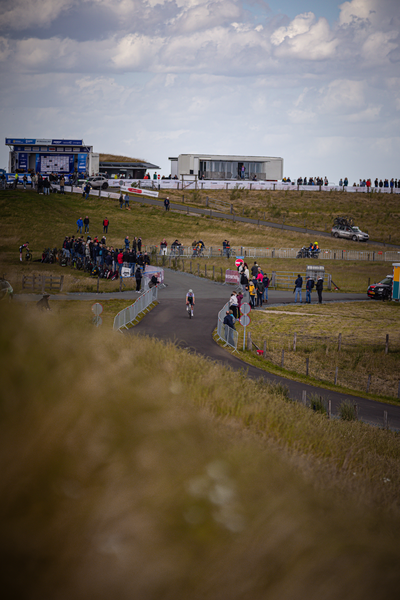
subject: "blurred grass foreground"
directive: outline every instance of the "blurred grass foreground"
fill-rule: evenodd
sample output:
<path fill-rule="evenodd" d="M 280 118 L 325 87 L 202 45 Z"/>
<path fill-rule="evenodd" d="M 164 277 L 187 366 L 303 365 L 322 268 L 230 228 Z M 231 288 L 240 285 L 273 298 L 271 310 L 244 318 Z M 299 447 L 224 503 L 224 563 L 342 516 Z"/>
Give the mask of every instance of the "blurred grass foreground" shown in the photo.
<path fill-rule="evenodd" d="M 78 321 L 3 304 L 0 309 L 1 381 L 0 463 L 1 567 L 2 597 L 8 599 L 222 599 L 376 599 L 397 597 L 400 583 L 399 508 L 399 438 L 394 433 L 373 429 L 359 423 L 336 423 L 288 401 L 283 390 L 255 382 L 187 352 L 148 339 L 89 328 Z"/>

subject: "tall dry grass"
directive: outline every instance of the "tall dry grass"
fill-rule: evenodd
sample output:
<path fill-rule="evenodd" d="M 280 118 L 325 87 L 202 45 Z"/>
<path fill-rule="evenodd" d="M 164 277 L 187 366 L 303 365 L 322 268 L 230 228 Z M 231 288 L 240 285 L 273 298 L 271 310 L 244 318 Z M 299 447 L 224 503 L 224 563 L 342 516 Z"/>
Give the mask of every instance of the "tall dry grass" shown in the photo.
<path fill-rule="evenodd" d="M 351 597 L 357 599 L 395 597 L 399 584 L 399 439 L 391 433 L 369 429 L 357 423 L 328 424 L 324 418 L 286 400 L 284 391 L 255 383 L 187 352 L 140 337 L 130 337 L 86 326 L 84 321 L 2 305 L 0 343 L 2 374 L 0 413 L 0 514 L 2 534 L 0 540 L 2 590 L 7 598 L 184 599 L 279 599 Z"/>

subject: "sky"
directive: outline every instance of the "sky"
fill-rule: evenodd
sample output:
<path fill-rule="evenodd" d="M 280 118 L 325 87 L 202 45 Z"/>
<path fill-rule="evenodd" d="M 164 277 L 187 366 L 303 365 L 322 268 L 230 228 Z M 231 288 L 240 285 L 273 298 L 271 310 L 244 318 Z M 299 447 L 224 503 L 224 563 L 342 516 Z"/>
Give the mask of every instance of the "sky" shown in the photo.
<path fill-rule="evenodd" d="M 0 7 L 0 167 L 7 168 L 8 152 L 5 137 L 82 139 L 97 152 L 112 153 L 143 159 L 160 166 L 162 176 L 171 173 L 169 157 L 189 153 L 277 156 L 284 158 L 284 176 L 323 176 L 335 183 L 347 176 L 351 184 L 362 178 L 400 178 L 400 0 L 353 0 L 341 3 L 334 0 L 217 0 L 2 0 Z"/>

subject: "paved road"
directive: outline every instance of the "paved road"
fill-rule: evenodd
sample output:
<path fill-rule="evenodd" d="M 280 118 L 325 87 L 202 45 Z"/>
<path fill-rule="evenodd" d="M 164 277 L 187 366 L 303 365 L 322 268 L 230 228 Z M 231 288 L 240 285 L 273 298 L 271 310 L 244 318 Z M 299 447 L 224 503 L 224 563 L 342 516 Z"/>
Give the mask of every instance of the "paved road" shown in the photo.
<path fill-rule="evenodd" d="M 217 314 L 229 297 L 233 287 L 219 284 L 189 274 L 176 272 L 165 269 L 166 288 L 159 292 L 160 303 L 130 332 L 151 335 L 160 339 L 173 341 L 181 347 L 188 348 L 236 370 L 246 369 L 251 378 L 260 378 L 281 383 L 288 387 L 291 398 L 301 401 L 303 389 L 309 394 L 315 393 L 331 400 L 333 412 L 337 412 L 338 407 L 343 400 L 349 400 L 358 404 L 360 419 L 381 426 L 383 422 L 383 410 L 388 411 L 389 425 L 392 429 L 400 429 L 400 407 L 373 401 L 369 399 L 356 397 L 292 381 L 246 364 L 216 344 L 212 338 L 212 333 L 216 326 Z M 293 304 L 293 296 L 292 292 L 269 290 L 269 305 Z M 324 302 L 365 300 L 365 294 L 347 294 L 323 292 Z M 188 319 L 184 302 L 185 294 L 190 287 L 194 290 L 196 299 L 195 314 L 194 319 Z"/>

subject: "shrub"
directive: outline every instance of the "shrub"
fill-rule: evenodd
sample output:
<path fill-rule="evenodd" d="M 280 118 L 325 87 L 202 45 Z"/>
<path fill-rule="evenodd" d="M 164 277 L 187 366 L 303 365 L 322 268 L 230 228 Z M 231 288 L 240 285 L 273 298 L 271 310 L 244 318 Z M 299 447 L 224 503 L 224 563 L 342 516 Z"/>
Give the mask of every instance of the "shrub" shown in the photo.
<path fill-rule="evenodd" d="M 325 404 L 321 397 L 316 394 L 312 394 L 310 400 L 310 406 L 313 411 L 316 412 L 323 414 L 327 414 L 327 410 L 326 409 Z"/>
<path fill-rule="evenodd" d="M 356 413 L 354 405 L 349 401 L 345 401 L 343 402 L 342 402 L 339 408 L 339 414 L 341 419 L 347 421 L 355 421 L 356 419 Z"/>

